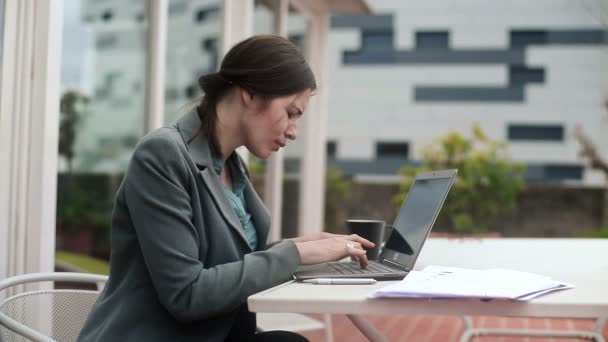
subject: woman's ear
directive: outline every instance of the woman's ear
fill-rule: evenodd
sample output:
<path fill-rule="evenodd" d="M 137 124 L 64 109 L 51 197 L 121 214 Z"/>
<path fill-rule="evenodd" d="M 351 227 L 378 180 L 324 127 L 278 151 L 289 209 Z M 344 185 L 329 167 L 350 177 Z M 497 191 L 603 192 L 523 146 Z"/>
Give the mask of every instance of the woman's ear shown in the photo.
<path fill-rule="evenodd" d="M 240 96 L 241 100 L 246 107 L 250 107 L 254 105 L 254 95 L 248 91 L 244 89 L 239 87 Z"/>

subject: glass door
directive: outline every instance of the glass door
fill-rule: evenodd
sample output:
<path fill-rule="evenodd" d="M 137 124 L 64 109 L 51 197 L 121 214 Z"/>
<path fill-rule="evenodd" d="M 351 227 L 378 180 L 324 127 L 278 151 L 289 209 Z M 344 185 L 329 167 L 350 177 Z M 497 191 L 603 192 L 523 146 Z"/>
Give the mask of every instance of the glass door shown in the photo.
<path fill-rule="evenodd" d="M 4 30 L 4 5 L 5 1 L 4 0 L 0 0 L 0 65 L 2 65 L 3 44 Z M 2 83 L 2 76 L 1 67 L 0 70 L 0 86 Z"/>
<path fill-rule="evenodd" d="M 166 65 L 165 114 L 165 124 L 172 124 L 200 102 L 202 95 L 197 81 L 199 76 L 216 71 L 219 67 L 218 55 L 221 24 L 220 5 L 220 0 L 169 0 Z"/>
<path fill-rule="evenodd" d="M 101 260 L 109 258 L 110 220 L 114 197 L 122 178 L 135 145 L 144 133 L 144 118 L 146 90 L 147 36 L 148 32 L 147 7 L 148 2 L 144 0 L 122 1 L 65 0 L 61 80 L 59 159 L 57 190 L 57 260 L 88 271 L 87 267 L 97 264 L 79 256 L 93 256 Z"/>

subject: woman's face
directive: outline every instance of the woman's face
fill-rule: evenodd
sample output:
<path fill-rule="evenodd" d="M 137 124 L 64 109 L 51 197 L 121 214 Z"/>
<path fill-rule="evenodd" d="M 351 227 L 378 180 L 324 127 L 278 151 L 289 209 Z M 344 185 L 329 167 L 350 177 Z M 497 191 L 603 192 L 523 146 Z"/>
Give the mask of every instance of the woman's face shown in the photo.
<path fill-rule="evenodd" d="M 295 140 L 297 136 L 297 121 L 306 110 L 311 94 L 311 90 L 306 90 L 299 93 L 266 101 L 254 96 L 250 108 L 254 108 L 245 118 L 244 122 L 246 139 L 245 144 L 249 151 L 259 158 L 266 159 L 273 153 L 286 146 L 288 140 Z"/>

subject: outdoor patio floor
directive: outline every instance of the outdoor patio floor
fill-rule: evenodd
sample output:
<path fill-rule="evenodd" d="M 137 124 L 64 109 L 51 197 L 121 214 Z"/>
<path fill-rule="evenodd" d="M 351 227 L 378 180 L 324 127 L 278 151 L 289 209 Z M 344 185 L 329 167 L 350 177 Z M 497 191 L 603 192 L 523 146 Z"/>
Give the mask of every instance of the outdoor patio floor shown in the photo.
<path fill-rule="evenodd" d="M 366 316 L 376 328 L 388 337 L 389 341 L 436 342 L 447 342 L 458 341 L 464 330 L 464 325 L 460 317 L 450 316 L 431 316 L 379 315 L 377 316 Z M 522 328 L 556 330 L 594 330 L 595 322 L 591 320 L 569 319 L 521 318 L 491 317 L 473 317 L 474 327 L 497 328 Z M 367 340 L 354 326 L 345 315 L 332 315 L 334 342 L 362 342 Z M 476 342 L 546 342 L 551 341 L 558 342 L 589 341 L 589 340 L 569 338 L 508 337 L 484 336 L 472 340 Z M 302 333 L 313 342 L 320 342 L 325 341 L 324 330 Z M 603 334 L 605 339 L 608 339 L 608 323 L 604 328 Z M 319 318 L 322 316 L 313 316 Z"/>

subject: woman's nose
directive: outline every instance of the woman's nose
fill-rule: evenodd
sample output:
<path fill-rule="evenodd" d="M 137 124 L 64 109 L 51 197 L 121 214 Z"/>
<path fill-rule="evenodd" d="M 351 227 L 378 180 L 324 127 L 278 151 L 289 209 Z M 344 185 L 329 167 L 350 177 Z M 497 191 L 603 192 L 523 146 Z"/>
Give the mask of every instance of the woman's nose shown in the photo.
<path fill-rule="evenodd" d="M 286 139 L 287 138 L 291 140 L 296 140 L 297 134 L 297 127 L 295 123 L 294 124 L 290 124 L 285 132 Z"/>

